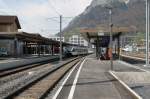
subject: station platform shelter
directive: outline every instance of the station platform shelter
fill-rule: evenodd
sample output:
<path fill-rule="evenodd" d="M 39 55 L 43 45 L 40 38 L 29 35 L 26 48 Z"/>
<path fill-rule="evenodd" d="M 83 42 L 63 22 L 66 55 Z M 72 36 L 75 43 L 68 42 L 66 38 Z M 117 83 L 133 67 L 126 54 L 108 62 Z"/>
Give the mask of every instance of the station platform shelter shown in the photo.
<path fill-rule="evenodd" d="M 59 41 L 55 41 L 51 39 L 43 37 L 39 34 L 32 33 L 20 32 L 1 32 L 0 35 L 0 48 L 4 48 L 5 52 L 7 52 L 7 56 L 17 57 L 29 55 L 39 55 L 37 56 L 44 55 L 50 55 L 59 54 L 60 44 L 60 42 Z M 62 42 L 62 47 L 74 46 L 76 46 L 68 43 Z"/>
<path fill-rule="evenodd" d="M 59 49 L 60 44 L 59 41 L 55 41 L 51 39 L 44 37 L 43 38 L 40 34 L 36 33 L 19 32 L 19 29 L 21 29 L 21 26 L 19 20 L 17 16 L 5 15 L 7 16 L 0 15 L 0 57 L 6 56 L 15 57 L 38 55 L 38 56 L 42 54 L 43 55 L 48 55 L 59 54 Z M 63 47 L 71 46 L 72 45 L 64 42 L 62 43 Z"/>
<path fill-rule="evenodd" d="M 110 29 L 105 27 L 100 27 L 98 28 L 85 28 L 80 30 L 81 35 L 91 44 L 94 44 L 96 48 L 96 57 L 99 58 L 100 58 L 103 53 L 103 55 L 104 57 L 102 58 L 106 59 L 110 59 L 111 55 L 112 55 L 117 58 L 119 58 L 120 54 L 121 38 L 121 36 L 127 33 L 131 33 L 137 31 L 131 27 L 113 27 L 112 30 L 112 42 L 110 42 Z M 110 46 L 112 46 L 111 48 L 110 50 Z M 110 45 L 111 44 L 113 45 Z"/>

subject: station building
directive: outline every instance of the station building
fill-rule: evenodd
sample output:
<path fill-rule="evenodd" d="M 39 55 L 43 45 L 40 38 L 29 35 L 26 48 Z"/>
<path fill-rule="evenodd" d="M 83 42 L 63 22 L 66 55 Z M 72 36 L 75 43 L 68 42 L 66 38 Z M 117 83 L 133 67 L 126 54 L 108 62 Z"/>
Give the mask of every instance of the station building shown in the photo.
<path fill-rule="evenodd" d="M 4 38 L 6 37 L 7 34 L 7 37 L 10 36 L 13 37 L 11 36 L 17 33 L 18 33 L 18 29 L 21 29 L 21 27 L 18 19 L 17 16 L 0 16 L 0 36 L 1 34 L 0 39 L 0 54 L 11 55 L 13 55 L 15 52 L 14 47 L 17 46 L 18 52 L 20 55 L 22 52 L 22 47 L 20 47 L 24 44 L 22 42 L 18 42 L 16 46 L 14 40 L 10 39 L 10 37 L 8 38 Z M 4 36 L 5 34 L 5 37 Z"/>
<path fill-rule="evenodd" d="M 18 57 L 26 55 L 39 55 L 43 54 L 44 55 L 49 54 L 47 55 L 52 54 L 53 56 L 54 52 L 54 48 L 56 48 L 56 46 L 59 50 L 59 42 L 48 38 L 43 37 L 39 34 L 38 33 L 34 33 L 18 32 L 19 29 L 21 29 L 21 27 L 17 16 L 0 16 L 0 56 L 5 55 L 5 56 L 9 56 Z M 66 46 L 70 44 L 64 43 L 63 42 L 63 46 Z"/>

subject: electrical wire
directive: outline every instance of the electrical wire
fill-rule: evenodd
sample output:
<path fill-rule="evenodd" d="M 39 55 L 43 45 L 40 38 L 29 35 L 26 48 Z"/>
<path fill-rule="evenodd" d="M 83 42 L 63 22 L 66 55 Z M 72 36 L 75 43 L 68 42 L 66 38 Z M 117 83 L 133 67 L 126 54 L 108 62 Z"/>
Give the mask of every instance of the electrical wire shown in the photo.
<path fill-rule="evenodd" d="M 51 20 L 59 23 L 61 22 L 59 21 L 54 18 L 59 18 L 57 17 L 51 17 L 47 18 L 47 20 Z"/>
<path fill-rule="evenodd" d="M 53 5 L 51 1 L 52 0 L 49 0 L 49 3 L 51 7 L 56 14 L 61 15 L 56 9 Z"/>

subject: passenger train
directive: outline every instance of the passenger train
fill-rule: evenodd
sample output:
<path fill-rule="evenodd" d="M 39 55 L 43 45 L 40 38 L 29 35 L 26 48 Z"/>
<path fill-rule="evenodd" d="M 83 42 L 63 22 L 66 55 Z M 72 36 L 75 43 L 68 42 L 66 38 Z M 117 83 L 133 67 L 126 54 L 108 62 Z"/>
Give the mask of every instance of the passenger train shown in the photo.
<path fill-rule="evenodd" d="M 70 56 L 84 55 L 88 54 L 88 48 L 87 47 L 83 47 L 79 46 L 81 47 L 77 46 L 72 46 L 74 47 L 69 47 L 64 50 L 65 55 Z"/>

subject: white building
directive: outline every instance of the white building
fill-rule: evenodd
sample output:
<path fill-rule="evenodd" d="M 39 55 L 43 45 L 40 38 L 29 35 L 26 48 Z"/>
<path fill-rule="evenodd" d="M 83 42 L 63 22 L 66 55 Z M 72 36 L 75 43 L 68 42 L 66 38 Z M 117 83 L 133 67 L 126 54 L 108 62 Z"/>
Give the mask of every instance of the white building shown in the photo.
<path fill-rule="evenodd" d="M 60 37 L 58 36 L 53 36 L 49 38 L 56 41 L 60 41 Z M 62 38 L 62 42 L 65 42 L 65 40 L 63 36 Z"/>
<path fill-rule="evenodd" d="M 84 39 L 82 39 L 84 38 L 78 35 L 72 35 L 69 39 L 69 43 L 72 44 L 78 44 L 82 46 L 88 46 L 88 42 Z"/>

